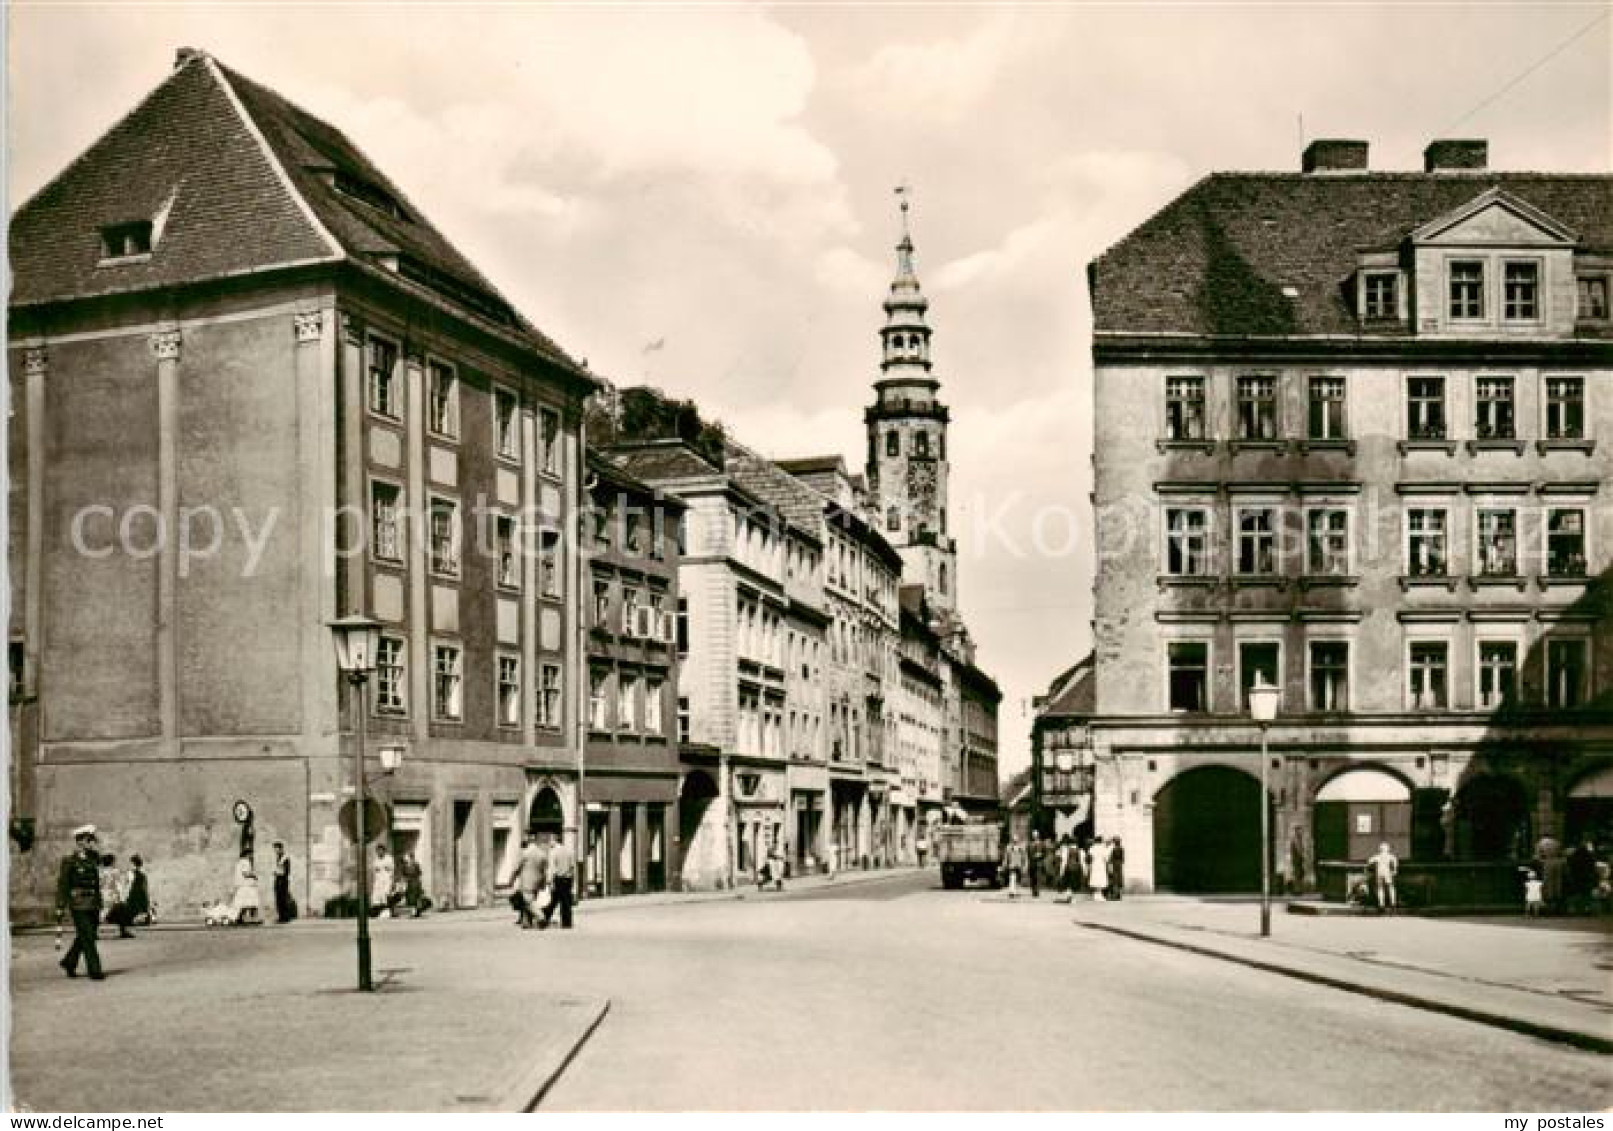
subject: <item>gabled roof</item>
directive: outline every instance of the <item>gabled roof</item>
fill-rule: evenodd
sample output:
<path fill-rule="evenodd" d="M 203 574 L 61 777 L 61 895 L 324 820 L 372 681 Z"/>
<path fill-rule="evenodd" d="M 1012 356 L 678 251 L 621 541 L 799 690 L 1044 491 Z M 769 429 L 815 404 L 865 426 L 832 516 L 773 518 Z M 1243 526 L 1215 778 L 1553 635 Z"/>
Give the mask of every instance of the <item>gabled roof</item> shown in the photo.
<path fill-rule="evenodd" d="M 1344 289 L 1363 250 L 1401 247 L 1412 233 L 1495 189 L 1579 237 L 1578 251 L 1613 255 L 1613 176 L 1495 172 L 1467 174 L 1370 173 L 1342 174 L 1217 173 L 1199 181 L 1089 266 L 1095 333 L 1257 336 L 1400 333 L 1399 327 L 1362 327 Z"/>
<path fill-rule="evenodd" d="M 702 458 L 680 441 L 656 441 L 639 444 L 618 445 L 603 450 L 603 454 L 619 467 L 643 481 L 654 485 L 660 481 L 700 479 L 714 480 L 722 476 L 720 470 Z"/>
<path fill-rule="evenodd" d="M 185 49 L 173 71 L 133 110 L 15 213 L 11 224 L 12 306 L 25 306 L 196 283 L 320 262 L 353 264 L 396 288 L 419 295 L 515 340 L 580 375 L 580 367 L 522 316 L 341 131 L 201 52 Z M 157 218 L 150 257 L 108 265 L 102 260 L 101 228 Z"/>
<path fill-rule="evenodd" d="M 728 459 L 727 471 L 735 482 L 777 509 L 791 526 L 821 544 L 825 523 L 825 498 L 773 463 L 759 456 L 746 455 Z"/>
<path fill-rule="evenodd" d="M 1068 717 L 1086 717 L 1095 713 L 1094 657 L 1090 652 L 1076 664 L 1059 675 L 1050 686 L 1046 698 L 1037 709 L 1037 721 Z"/>

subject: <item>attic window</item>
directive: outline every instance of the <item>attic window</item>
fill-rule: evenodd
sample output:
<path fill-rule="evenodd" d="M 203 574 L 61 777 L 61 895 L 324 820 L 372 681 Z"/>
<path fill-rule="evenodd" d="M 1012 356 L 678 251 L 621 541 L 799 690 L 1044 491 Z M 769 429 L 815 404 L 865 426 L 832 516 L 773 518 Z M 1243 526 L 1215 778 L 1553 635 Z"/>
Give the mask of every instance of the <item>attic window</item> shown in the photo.
<path fill-rule="evenodd" d="M 339 192 L 385 213 L 395 219 L 411 223 L 411 218 L 395 197 L 378 185 L 338 169 L 333 176 L 333 187 Z"/>
<path fill-rule="evenodd" d="M 152 248 L 152 221 L 137 221 L 107 226 L 101 229 L 102 249 L 102 261 L 131 259 L 149 256 Z"/>

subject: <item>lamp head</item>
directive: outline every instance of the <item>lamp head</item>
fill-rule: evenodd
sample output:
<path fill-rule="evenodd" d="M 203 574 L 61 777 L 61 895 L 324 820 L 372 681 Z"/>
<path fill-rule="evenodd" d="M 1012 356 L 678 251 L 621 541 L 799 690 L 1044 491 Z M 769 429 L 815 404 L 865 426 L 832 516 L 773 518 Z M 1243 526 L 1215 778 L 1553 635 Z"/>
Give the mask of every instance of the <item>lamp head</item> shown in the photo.
<path fill-rule="evenodd" d="M 366 674 L 374 670 L 378 648 L 380 624 L 367 617 L 355 614 L 330 622 L 339 670 L 348 675 Z"/>

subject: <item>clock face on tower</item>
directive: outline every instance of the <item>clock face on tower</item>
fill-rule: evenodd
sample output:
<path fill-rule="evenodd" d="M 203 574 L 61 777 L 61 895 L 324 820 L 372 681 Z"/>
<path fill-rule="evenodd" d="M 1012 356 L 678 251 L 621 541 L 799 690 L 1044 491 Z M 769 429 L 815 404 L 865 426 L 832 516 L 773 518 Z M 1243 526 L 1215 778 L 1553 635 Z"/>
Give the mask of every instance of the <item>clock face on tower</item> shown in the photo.
<path fill-rule="evenodd" d="M 918 522 L 932 522 L 936 512 L 937 492 L 937 466 L 931 461 L 913 461 L 908 464 L 906 490 L 910 512 Z"/>

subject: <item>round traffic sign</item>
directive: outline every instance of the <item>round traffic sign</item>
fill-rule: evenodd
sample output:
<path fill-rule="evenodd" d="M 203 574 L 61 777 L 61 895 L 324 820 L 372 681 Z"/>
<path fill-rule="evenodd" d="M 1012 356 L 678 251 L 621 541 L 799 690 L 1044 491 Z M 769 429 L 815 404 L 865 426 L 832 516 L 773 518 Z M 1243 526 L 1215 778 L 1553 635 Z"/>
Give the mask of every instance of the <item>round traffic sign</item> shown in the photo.
<path fill-rule="evenodd" d="M 386 807 L 375 798 L 365 798 L 364 825 L 365 843 L 374 842 L 390 825 L 390 815 Z M 339 825 L 345 837 L 350 841 L 355 840 L 356 805 L 352 798 L 343 803 L 339 811 Z"/>

